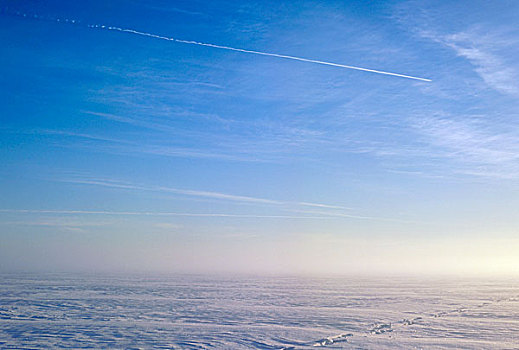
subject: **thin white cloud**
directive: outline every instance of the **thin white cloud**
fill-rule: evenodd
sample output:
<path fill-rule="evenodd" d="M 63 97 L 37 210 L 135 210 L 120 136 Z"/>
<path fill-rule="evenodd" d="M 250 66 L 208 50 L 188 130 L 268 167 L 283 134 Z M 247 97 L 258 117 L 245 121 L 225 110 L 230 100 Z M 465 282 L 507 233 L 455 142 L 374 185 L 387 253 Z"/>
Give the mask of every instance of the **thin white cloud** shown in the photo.
<path fill-rule="evenodd" d="M 215 192 L 210 191 L 190 190 L 159 186 L 145 186 L 108 179 L 67 179 L 60 181 L 64 182 L 99 186 L 122 189 L 159 192 L 166 192 L 195 197 L 238 202 L 242 202 L 280 207 L 287 211 L 291 212 L 307 214 L 316 214 L 317 216 L 270 215 L 264 215 L 220 214 L 164 213 L 125 212 L 124 213 L 130 215 L 170 215 L 174 216 L 231 217 L 270 218 L 308 219 L 319 218 L 340 218 L 366 220 L 376 220 L 406 223 L 410 223 L 410 221 L 390 218 L 356 215 L 340 211 L 353 209 L 348 207 L 320 203 L 285 201 L 277 200 Z M 299 208 L 307 206 L 324 209 L 319 211 L 303 210 Z M 123 212 L 116 212 L 121 216 Z M 99 213 L 94 211 L 92 214 Z"/>
<path fill-rule="evenodd" d="M 16 133 L 14 134 L 37 135 L 62 136 L 69 137 L 86 139 L 96 141 L 101 141 L 109 143 L 130 144 L 134 143 L 124 140 L 118 139 L 102 136 L 83 133 L 67 131 L 62 130 L 42 129 L 23 130 L 13 129 L 4 129 L 3 132 Z"/>
<path fill-rule="evenodd" d="M 396 219 L 376 217 L 352 215 L 340 213 L 336 213 L 305 211 L 295 211 L 301 213 L 316 214 L 318 215 L 269 215 L 247 214 L 217 213 L 197 213 L 175 212 L 150 212 L 128 211 L 115 211 L 93 210 L 56 210 L 34 209 L 0 209 L 0 213 L 25 214 L 40 214 L 63 215 L 95 215 L 118 216 L 140 216 L 163 217 L 196 217 L 219 218 L 224 218 L 279 219 L 295 219 L 328 220 L 332 218 L 341 219 L 369 220 L 384 221 L 388 221 L 402 223 L 413 223 L 412 221 L 400 220 Z M 39 225 L 47 225 L 45 222 Z"/>
<path fill-rule="evenodd" d="M 474 67 L 474 72 L 481 78 L 485 85 L 502 93 L 519 96 L 519 67 L 517 59 L 519 52 L 519 39 L 517 27 L 513 22 L 500 22 L 495 20 L 501 16 L 475 17 L 475 12 L 458 5 L 454 2 L 443 2 L 424 0 L 399 2 L 394 8 L 393 19 L 419 37 L 427 39 L 453 51 L 456 55 L 465 59 Z M 433 89 L 436 93 L 440 92 L 439 87 L 448 88 L 445 84 L 446 78 L 454 80 L 467 79 L 465 69 L 456 68 L 453 63 L 448 61 L 449 75 L 444 78 L 444 83 L 433 86 L 423 86 L 422 89 Z M 495 5 L 489 3 L 485 6 L 480 6 L 479 11 L 485 12 L 484 8 L 500 9 L 498 13 L 506 9 L 516 11 L 517 7 L 512 5 L 513 2 L 500 2 Z M 447 95 L 442 97 L 452 98 L 456 91 L 449 90 Z M 465 14 L 467 18 L 459 18 Z M 471 80 L 470 85 L 476 85 Z"/>
<path fill-rule="evenodd" d="M 317 207 L 319 208 L 334 209 L 348 210 L 352 209 L 351 207 L 347 207 L 334 205 L 325 204 L 317 203 L 301 202 L 297 202 L 297 204 L 304 206 Z"/>
<path fill-rule="evenodd" d="M 148 8 L 156 10 L 163 12 L 175 12 L 189 15 L 202 16 L 207 16 L 205 13 L 178 8 L 170 6 L 161 6 L 149 4 L 145 4 Z"/>
<path fill-rule="evenodd" d="M 441 38 L 436 37 L 436 40 L 453 49 L 457 55 L 465 58 L 471 62 L 474 66 L 475 70 L 487 85 L 503 93 L 514 95 L 519 95 L 519 72 L 516 65 L 516 56 L 511 61 L 499 53 L 504 49 L 508 49 L 517 44 L 516 40 L 509 41 L 504 38 L 501 39 L 483 34 L 475 31 L 468 31 L 444 36 Z"/>
<path fill-rule="evenodd" d="M 518 44 L 517 34 L 513 33 L 516 28 L 499 28 L 480 25 L 453 32 L 447 32 L 442 28 L 438 13 L 435 17 L 428 10 L 415 17 L 423 16 L 421 22 L 407 14 L 396 15 L 396 20 L 407 26 L 420 37 L 430 40 L 454 51 L 456 55 L 465 59 L 474 67 L 474 71 L 485 83 L 489 87 L 506 94 L 519 95 L 519 68 L 517 64 Z"/>
<path fill-rule="evenodd" d="M 91 111 L 83 111 L 84 113 L 104 118 L 109 120 L 131 125 L 164 132 L 169 132 L 173 131 L 177 132 L 177 130 L 166 124 L 147 121 L 144 121 L 140 119 L 136 119 L 128 117 L 106 113 L 95 112 Z"/>
<path fill-rule="evenodd" d="M 308 216 L 286 215 L 267 215 L 245 214 L 210 213 L 194 213 L 172 212 L 155 212 L 117 211 L 107 211 L 85 210 L 43 210 L 21 209 L 0 209 L 0 213 L 36 214 L 41 214 L 90 215 L 128 216 L 165 216 L 188 217 L 217 217 L 240 218 L 262 218 L 285 219 L 329 219 L 329 217 L 323 216 Z"/>
<path fill-rule="evenodd" d="M 154 223 L 153 226 L 158 228 L 165 229 L 170 229 L 175 230 L 183 228 L 183 226 L 178 224 L 167 222 L 156 222 L 158 223 Z"/>
<path fill-rule="evenodd" d="M 162 192 L 166 192 L 190 196 L 216 199 L 242 202 L 246 202 L 268 204 L 274 204 L 279 205 L 285 203 L 280 201 L 268 199 L 246 196 L 235 195 L 217 192 L 183 189 L 179 189 L 170 187 L 158 186 L 142 186 L 123 182 L 101 179 L 72 179 L 68 180 L 61 180 L 64 182 L 93 185 L 116 188 L 147 191 Z"/>
<path fill-rule="evenodd" d="M 64 182 L 107 187 L 133 190 L 137 190 L 159 192 L 166 192 L 189 196 L 241 202 L 245 202 L 272 205 L 281 206 L 303 206 L 316 207 L 326 209 L 351 210 L 351 207 L 340 206 L 320 203 L 283 201 L 279 200 L 261 198 L 248 196 L 244 196 L 218 192 L 175 188 L 162 186 L 146 186 L 138 185 L 127 182 L 120 181 L 109 179 L 87 178 L 79 178 L 77 179 L 64 179 L 59 181 Z"/>
<path fill-rule="evenodd" d="M 320 215 L 331 218 L 339 218 L 354 219 L 363 220 L 378 221 L 382 221 L 408 224 L 412 223 L 416 223 L 416 221 L 412 221 L 383 217 L 368 216 L 348 214 L 340 212 L 314 211 L 316 210 L 294 210 L 292 211 L 304 214 L 313 214 Z"/>
<path fill-rule="evenodd" d="M 111 222 L 103 221 L 81 221 L 77 214 L 70 217 L 72 213 L 68 213 L 67 217 L 45 216 L 45 218 L 40 217 L 34 220 L 12 221 L 8 221 L 2 220 L 0 225 L 5 226 L 25 226 L 48 227 L 68 231 L 85 232 L 87 228 L 105 226 L 112 224 Z M 24 210 L 21 211 L 17 210 L 0 210 L 0 213 L 8 213 L 29 214 L 29 212 Z M 42 212 L 39 214 L 50 214 L 48 213 Z M 36 215 L 36 211 L 31 213 Z"/>
<path fill-rule="evenodd" d="M 234 148 L 240 148 L 241 144 L 238 146 L 230 144 L 227 148 L 233 150 L 229 151 L 225 149 L 220 152 L 215 152 L 211 150 L 180 147 L 158 144 L 137 144 L 134 142 L 120 138 L 117 139 L 98 135 L 58 130 L 43 129 L 25 130 L 4 129 L 1 131 L 12 133 L 57 136 L 68 137 L 108 143 L 101 148 L 89 143 L 76 144 L 72 146 L 80 146 L 84 148 L 91 148 L 96 152 L 101 152 L 114 154 L 137 155 L 153 155 L 166 157 L 187 158 L 214 159 L 237 162 L 272 163 L 281 161 L 281 155 L 269 154 L 264 150 L 260 155 L 249 150 L 245 150 L 246 144 L 241 147 L 242 152 L 235 151 Z M 101 116 L 105 115 L 107 119 L 119 117 L 97 112 L 84 112 Z M 69 147 L 73 145 L 62 143 L 56 143 L 56 146 L 65 147 Z"/>
<path fill-rule="evenodd" d="M 457 160 L 452 170 L 459 173 L 497 178 L 512 179 L 519 177 L 519 137 L 514 130 L 505 131 L 495 125 L 489 125 L 486 121 L 474 120 L 467 117 L 463 118 L 448 115 L 426 116 L 422 115 L 414 120 L 414 129 L 420 133 L 425 141 L 437 149 L 437 154 L 446 157 Z"/>
<path fill-rule="evenodd" d="M 151 145 L 149 146 L 134 147 L 136 149 L 128 149 L 128 153 L 132 153 L 137 152 L 145 154 L 169 157 L 191 158 L 214 159 L 237 162 L 257 162 L 264 163 L 266 162 L 271 163 L 276 161 L 272 159 L 260 158 L 256 155 L 238 154 L 239 155 L 228 153 L 220 153 L 210 152 L 202 149 L 198 149 L 175 147 L 156 145 Z"/>

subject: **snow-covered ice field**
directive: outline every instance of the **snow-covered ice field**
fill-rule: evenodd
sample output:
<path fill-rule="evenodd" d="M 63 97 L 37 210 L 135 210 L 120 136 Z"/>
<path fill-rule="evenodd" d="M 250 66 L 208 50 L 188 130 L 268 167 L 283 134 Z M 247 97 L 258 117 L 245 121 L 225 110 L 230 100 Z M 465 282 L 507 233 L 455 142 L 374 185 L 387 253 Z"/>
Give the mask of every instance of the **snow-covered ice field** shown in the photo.
<path fill-rule="evenodd" d="M 248 348 L 267 349 L 312 349 L 316 347 L 358 349 L 519 349 L 519 280 L 489 280 L 478 279 L 332 278 L 186 276 L 148 276 L 45 274 L 41 275 L 19 274 L 3 274 L 0 286 L 0 348 L 109 348 L 244 349 Z"/>

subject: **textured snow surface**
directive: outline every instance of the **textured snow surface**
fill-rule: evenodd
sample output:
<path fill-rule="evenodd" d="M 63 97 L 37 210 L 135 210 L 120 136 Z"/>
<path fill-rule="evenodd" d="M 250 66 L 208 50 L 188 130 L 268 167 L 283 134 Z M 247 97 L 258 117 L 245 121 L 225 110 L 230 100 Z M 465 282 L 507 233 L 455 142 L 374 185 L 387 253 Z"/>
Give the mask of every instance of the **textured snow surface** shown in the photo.
<path fill-rule="evenodd" d="M 0 276 L 0 348 L 108 348 L 243 349 L 247 348 L 268 349 L 314 349 L 318 347 L 356 349 L 519 349 L 519 280 L 391 279 L 263 277 L 153 276 L 108 276 L 57 274 L 48 275 L 6 274 Z"/>

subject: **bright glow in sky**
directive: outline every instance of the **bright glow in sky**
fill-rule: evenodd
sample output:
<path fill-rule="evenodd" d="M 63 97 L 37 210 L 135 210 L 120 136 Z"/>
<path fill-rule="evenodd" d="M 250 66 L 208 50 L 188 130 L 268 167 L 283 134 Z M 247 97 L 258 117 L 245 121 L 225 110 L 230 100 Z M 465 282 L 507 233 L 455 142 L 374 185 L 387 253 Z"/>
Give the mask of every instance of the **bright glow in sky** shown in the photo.
<path fill-rule="evenodd" d="M 0 270 L 215 272 L 318 273 L 519 273 L 519 2 L 381 1 L 376 3 L 343 1 L 96 1 L 84 2 L 0 0 L 0 141 Z M 429 79 L 424 81 L 384 73 Z"/>

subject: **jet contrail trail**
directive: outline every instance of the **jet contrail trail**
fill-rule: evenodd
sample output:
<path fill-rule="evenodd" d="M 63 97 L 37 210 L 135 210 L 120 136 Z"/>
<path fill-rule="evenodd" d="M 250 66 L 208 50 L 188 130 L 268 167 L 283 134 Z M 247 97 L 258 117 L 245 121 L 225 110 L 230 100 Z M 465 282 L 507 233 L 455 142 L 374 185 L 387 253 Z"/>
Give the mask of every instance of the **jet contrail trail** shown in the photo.
<path fill-rule="evenodd" d="M 178 39 L 134 30 L 110 26 L 96 25 L 91 25 L 90 28 L 98 28 L 107 30 L 123 32 L 157 39 L 170 41 L 187 44 L 196 45 L 214 48 L 239 52 L 274 57 L 318 64 L 343 68 L 368 72 L 399 77 L 421 81 L 430 82 L 431 79 L 424 78 L 390 72 L 366 68 L 335 63 L 324 61 L 310 59 L 287 55 L 251 50 L 219 45 L 188 40 Z"/>
<path fill-rule="evenodd" d="M 251 54 L 273 57 L 298 61 L 336 67 L 361 71 L 415 80 L 427 82 L 431 82 L 431 79 L 391 72 L 342 64 L 293 56 L 275 53 L 264 52 L 260 51 L 238 48 L 227 46 L 182 39 L 173 38 L 145 32 L 137 31 L 138 30 L 95 24 L 97 25 L 85 25 L 89 28 L 95 28 L 105 30 L 115 31 L 148 37 L 163 40 L 192 45 L 195 45 L 219 49 Z M 71 19 L 49 18 L 45 18 L 44 16 L 30 15 L 18 12 L 14 13 L 10 13 L 7 10 L 5 13 L 21 17 L 42 20 L 78 25 L 82 25 L 80 21 Z"/>

